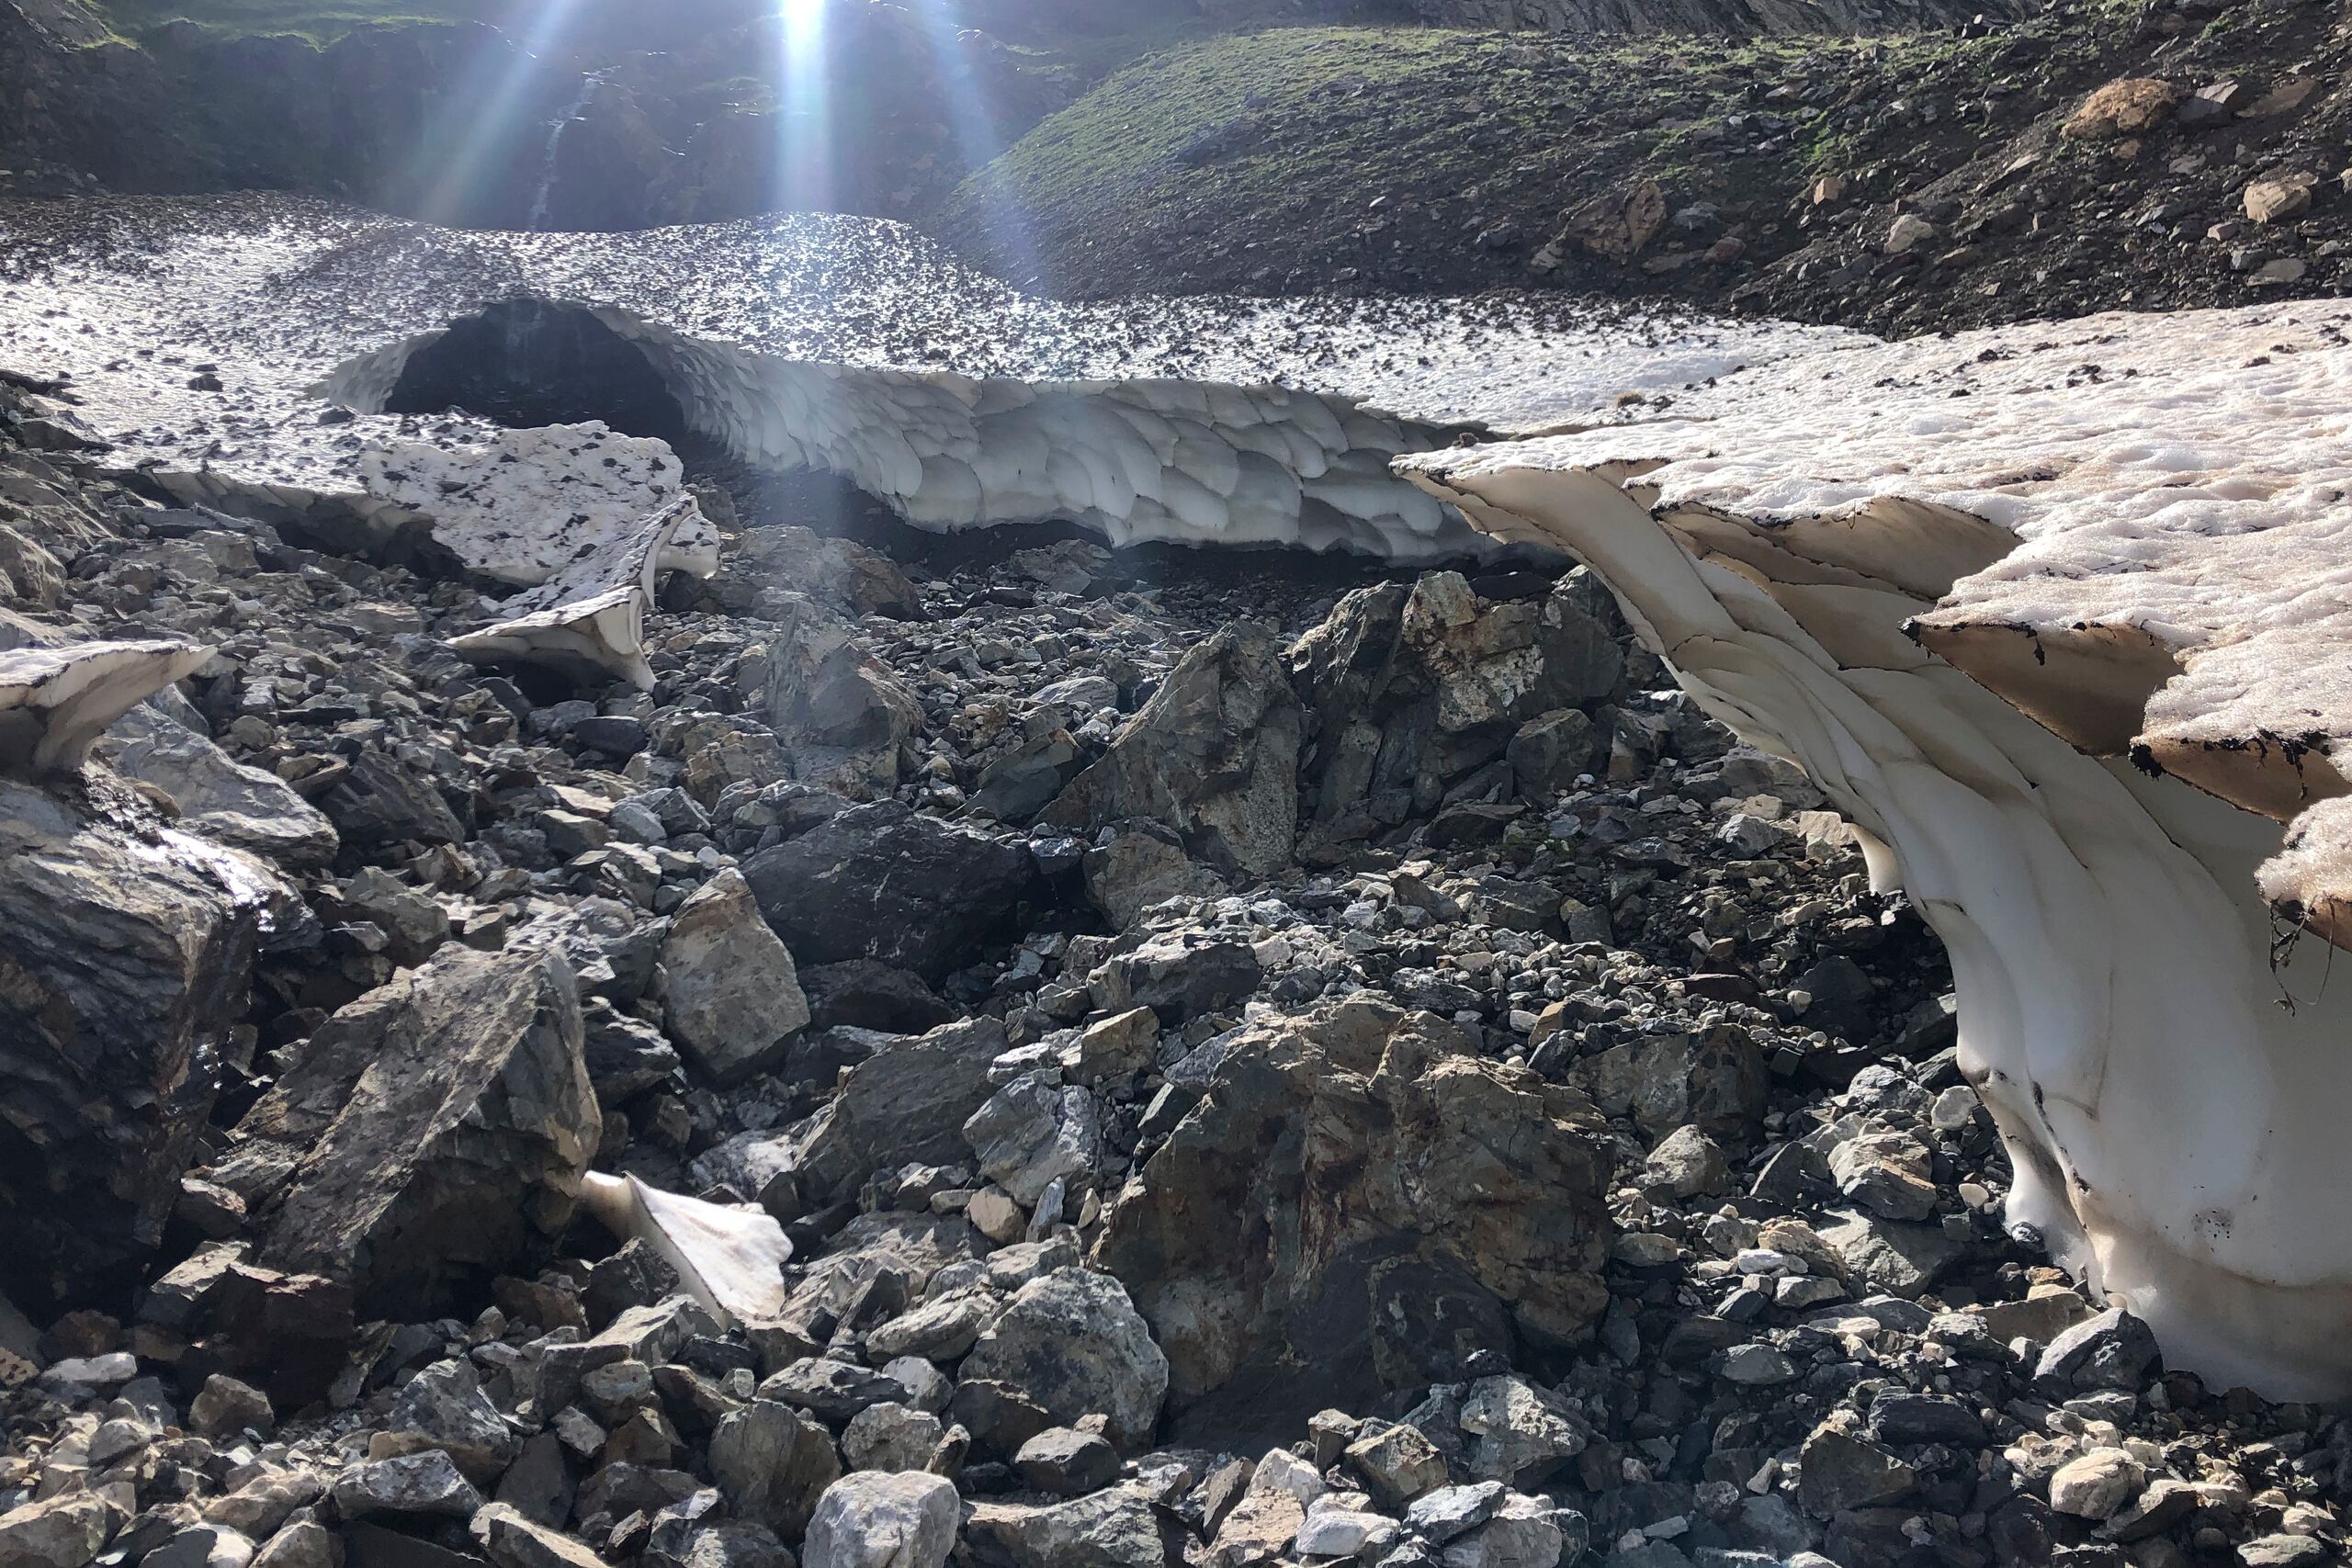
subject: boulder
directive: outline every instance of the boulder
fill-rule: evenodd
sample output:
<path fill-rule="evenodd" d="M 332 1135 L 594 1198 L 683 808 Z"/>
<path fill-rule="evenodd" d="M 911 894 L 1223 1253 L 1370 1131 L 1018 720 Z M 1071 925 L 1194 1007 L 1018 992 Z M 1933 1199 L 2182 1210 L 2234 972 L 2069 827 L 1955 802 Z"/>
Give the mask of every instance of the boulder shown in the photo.
<path fill-rule="evenodd" d="M 1046 894 L 1043 875 L 1024 844 L 1000 840 L 921 815 L 896 802 L 882 802 L 846 810 L 800 836 L 753 855 L 741 868 L 765 919 L 797 959 L 818 964 L 868 959 L 914 972 L 933 984 L 1025 925 L 1017 918 L 1023 903 L 1041 903 Z"/>
<path fill-rule="evenodd" d="M 479 1374 L 470 1361 L 448 1359 L 425 1368 L 405 1384 L 369 1448 L 370 1457 L 380 1459 L 435 1450 L 447 1453 L 467 1478 L 481 1486 L 494 1483 L 519 1456 L 523 1441 L 481 1389 Z"/>
<path fill-rule="evenodd" d="M 917 694 L 885 664 L 857 648 L 855 627 L 803 594 L 781 593 L 768 597 L 763 611 L 775 624 L 764 664 L 758 669 L 770 724 L 797 778 L 823 781 L 851 791 L 886 791 L 899 780 L 900 748 L 922 729 L 923 711 Z"/>
<path fill-rule="evenodd" d="M 478 1510 L 468 1526 L 474 1540 L 498 1568 L 605 1568 L 604 1560 L 582 1543 L 530 1518 L 510 1505 L 493 1502 Z"/>
<path fill-rule="evenodd" d="M 1182 1528 L 1164 1521 L 1148 1491 L 1140 1485 L 1121 1485 L 1088 1496 L 1048 1506 L 980 1502 L 974 1504 L 964 1524 L 965 1540 L 978 1568 L 1164 1568 L 1183 1559 L 1178 1546 Z"/>
<path fill-rule="evenodd" d="M 1238 621 L 1192 648 L 1101 759 L 1082 772 L 1040 817 L 1046 824 L 1090 835 L 1121 819 L 1147 818 L 1178 832 L 1188 855 L 1227 877 L 1269 875 L 1290 863 L 1297 815 L 1297 764 L 1302 716 L 1272 628 Z"/>
<path fill-rule="evenodd" d="M 800 988 L 791 954 L 762 919 L 756 900 L 741 873 L 730 867 L 721 871 L 686 900 L 673 916 L 661 952 L 667 987 L 663 996 L 664 1026 L 671 1039 L 705 1072 L 724 1086 L 772 1066 L 786 1039 L 809 1022 L 810 1009 Z"/>
<path fill-rule="evenodd" d="M 414 1319 L 442 1309 L 502 1273 L 528 1273 L 526 1256 L 559 1235 L 569 1221 L 603 1123 L 586 1070 L 574 973 L 560 944 L 560 924 L 510 950 L 489 954 L 454 944 L 335 1013 L 316 1031 L 300 1060 L 243 1120 L 214 1179 L 242 1195 L 261 1224 L 260 1261 L 349 1283 L 368 1314 Z"/>
<path fill-rule="evenodd" d="M 942 1568 L 954 1546 L 961 1510 L 956 1486 L 944 1477 L 920 1472 L 860 1472 L 841 1478 L 825 1492 L 808 1526 L 801 1558 L 806 1568 Z"/>
<path fill-rule="evenodd" d="M 841 1474 L 841 1464 L 831 1438 L 823 1427 L 783 1403 L 760 1397 L 722 1417 L 709 1439 L 710 1475 L 738 1517 L 763 1524 L 785 1537 L 797 1538 L 806 1529 L 820 1497 Z"/>
<path fill-rule="evenodd" d="M 102 1552 L 126 1518 L 118 1505 L 92 1491 L 69 1492 L 27 1503 L 0 1514 L 0 1561 L 30 1568 L 84 1568 Z"/>
<path fill-rule="evenodd" d="M 1220 897 L 1230 890 L 1230 885 L 1209 867 L 1188 857 L 1179 831 L 1157 821 L 1131 818 L 1102 829 L 1083 858 L 1081 869 L 1089 900 L 1116 930 L 1133 926 L 1146 909 L 1171 898 Z"/>
<path fill-rule="evenodd" d="M 1102 1133 L 1094 1099 L 1085 1089 L 1054 1083 L 1058 1075 L 1037 1072 L 1023 1075 L 1002 1087 L 963 1126 L 983 1176 L 1001 1185 L 1023 1208 L 1034 1208 L 1049 1184 L 1062 1180 L 1069 1191 L 1091 1183 L 1095 1167 L 1102 1156 Z"/>
<path fill-rule="evenodd" d="M 1149 1444 L 1169 1383 L 1169 1363 L 1119 1280 L 1084 1269 L 1065 1269 L 1033 1280 L 1022 1288 L 975 1344 L 959 1369 L 963 1380 L 1002 1382 L 1023 1391 L 1058 1425 L 1072 1426 L 1087 1415 L 1107 1417 L 1107 1437 L 1131 1451 Z"/>
<path fill-rule="evenodd" d="M 432 779 L 418 770 L 379 750 L 366 750 L 350 760 L 348 768 L 317 802 L 336 830 L 346 852 L 371 852 L 409 841 L 430 845 L 455 845 L 464 842 L 469 829 Z"/>
<path fill-rule="evenodd" d="M 274 931 L 288 933 L 301 909 L 292 889 L 259 861 L 113 813 L 102 820 L 27 785 L 0 781 L 0 1250 L 14 1259 L 8 1288 L 28 1308 L 79 1297 L 102 1277 L 140 1262 L 158 1243 L 218 1091 L 220 1064 L 236 1059 L 256 952 Z"/>
<path fill-rule="evenodd" d="M 1570 573 L 1543 600 L 1483 601 L 1458 572 L 1428 573 L 1412 585 L 1385 584 L 1351 592 L 1289 653 L 1293 675 L 1309 716 L 1309 752 L 1302 773 L 1306 812 L 1317 833 L 1338 839 L 1357 837 L 1436 810 L 1453 784 L 1509 753 L 1512 774 L 1524 780 L 1521 793 L 1541 798 L 1571 780 L 1600 742 L 1579 707 L 1614 694 L 1624 669 L 1613 612 L 1588 573 Z"/>
<path fill-rule="evenodd" d="M 238 763 L 210 739 L 143 703 L 121 716 L 95 744 L 92 755 L 115 772 L 165 792 L 178 807 L 178 824 L 186 830 L 292 866 L 322 865 L 333 860 L 340 844 L 332 822 L 274 774 Z"/>
<path fill-rule="evenodd" d="M 988 1066 L 1006 1047 L 1002 1024 L 984 1017 L 943 1026 L 919 1037 L 891 1039 L 847 1072 L 835 1097 L 813 1116 L 778 1134 L 751 1134 L 713 1153 L 712 1175 L 723 1172 L 717 1157 L 726 1153 L 743 1177 L 735 1185 L 773 1203 L 776 1179 L 789 1176 L 798 1202 L 812 1209 L 854 1196 L 872 1172 L 910 1164 L 953 1164 L 969 1153 L 962 1128 L 992 1093 Z"/>
<path fill-rule="evenodd" d="M 1096 1259 L 1125 1282 L 1170 1360 L 1171 1397 L 1204 1423 L 1279 1409 L 1369 1406 L 1385 1392 L 1373 1349 L 1375 1269 L 1401 1258 L 1458 1274 L 1501 1303 L 1516 1332 L 1541 1345 L 1577 1340 L 1608 1303 L 1600 1277 L 1611 1234 L 1605 1201 L 1613 1164 L 1606 1126 L 1583 1095 L 1519 1066 L 1480 1058 L 1450 1023 L 1354 998 L 1297 1016 L 1261 1019 L 1231 1039 L 1204 1099 L 1128 1185 L 1110 1212 Z M 1400 1355 L 1398 1378 L 1428 1382 Z"/>

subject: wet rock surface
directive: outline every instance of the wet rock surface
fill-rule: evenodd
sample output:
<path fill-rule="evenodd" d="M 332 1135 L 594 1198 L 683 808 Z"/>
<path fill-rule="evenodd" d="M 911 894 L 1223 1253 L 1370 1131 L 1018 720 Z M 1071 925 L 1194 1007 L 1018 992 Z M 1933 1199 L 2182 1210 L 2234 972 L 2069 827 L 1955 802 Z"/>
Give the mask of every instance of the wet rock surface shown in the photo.
<path fill-rule="evenodd" d="M 7 623 L 69 642 L 173 637 L 215 649 L 157 707 L 179 774 L 103 743 L 78 776 L 0 789 L 0 1215 L 12 1258 L 0 1320 L 0 1563 L 314 1568 L 374 1564 L 1238 1568 L 1282 1562 L 1492 1568 L 2270 1563 L 2336 1559 L 2352 1424 L 2165 1371 L 2143 1324 L 2086 1295 L 1998 1222 L 2010 1171 L 1957 1066 L 1946 961 L 1904 902 L 1872 894 L 1850 835 L 1789 768 L 1739 747 L 1668 686 L 1584 575 L 1407 574 L 1286 556 L 1169 558 L 1023 534 L 884 555 L 721 504 L 721 573 L 664 585 L 645 626 L 651 690 L 486 671 L 447 646 L 480 616 L 480 583 L 312 549 L 262 524 L 153 503 L 104 478 L 100 457 L 27 449 L 50 404 L 6 391 L 0 470 L 15 531 L 60 563 Z M 711 1289 L 711 1247 L 781 1228 L 758 1309 Z M 675 1195 L 661 1224 L 607 1230 L 594 1174 Z M 769 615 L 746 563 L 790 558 L 818 614 Z"/>

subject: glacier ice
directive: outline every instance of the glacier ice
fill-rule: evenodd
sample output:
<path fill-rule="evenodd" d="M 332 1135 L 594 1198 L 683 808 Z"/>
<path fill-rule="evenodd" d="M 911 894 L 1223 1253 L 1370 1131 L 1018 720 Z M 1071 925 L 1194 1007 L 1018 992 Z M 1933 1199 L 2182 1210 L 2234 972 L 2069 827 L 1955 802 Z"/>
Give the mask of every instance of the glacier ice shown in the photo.
<path fill-rule="evenodd" d="M 211 657 L 212 649 L 167 640 L 38 644 L 0 652 L 0 771 L 35 777 L 78 773 L 94 742 L 133 706 L 191 673 Z"/>
<path fill-rule="evenodd" d="M 1767 367 L 1709 389 L 1672 420 L 1402 458 L 1402 469 L 1497 537 L 1548 540 L 1591 565 L 1693 696 L 1746 738 L 1804 765 L 1858 829 L 1880 885 L 1904 887 L 1949 947 L 1959 988 L 1962 1066 L 2000 1127 L 2016 1171 L 2007 1213 L 2091 1284 L 2153 1324 L 2171 1364 L 2282 1398 L 2352 1393 L 2352 1239 L 2335 1190 L 2341 1117 L 2352 1102 L 2351 997 L 2328 982 L 2352 859 L 2343 784 L 2327 753 L 2346 728 L 2347 419 L 2341 398 L 2352 310 L 2324 304 L 2021 326 Z"/>

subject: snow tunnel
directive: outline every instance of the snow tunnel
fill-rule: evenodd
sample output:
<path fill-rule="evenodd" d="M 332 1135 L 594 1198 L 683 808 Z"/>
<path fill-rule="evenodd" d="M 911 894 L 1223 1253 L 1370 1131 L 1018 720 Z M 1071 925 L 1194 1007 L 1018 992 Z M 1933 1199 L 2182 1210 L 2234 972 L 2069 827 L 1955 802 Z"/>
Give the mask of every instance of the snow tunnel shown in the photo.
<path fill-rule="evenodd" d="M 362 413 L 463 412 L 516 429 L 598 421 L 618 432 L 670 443 L 707 442 L 730 459 L 770 472 L 838 475 L 914 526 L 940 533 L 1012 523 L 1073 522 L 1119 547 L 1153 541 L 1353 551 L 1404 563 L 1498 557 L 1504 549 L 1465 525 L 1457 512 L 1392 473 L 1396 457 L 1449 445 L 1478 428 L 1393 416 L 1351 397 L 1264 383 L 1245 385 L 1168 378 L 1039 381 L 790 358 L 695 337 L 621 309 L 534 298 L 511 299 L 343 363 L 315 390 Z"/>

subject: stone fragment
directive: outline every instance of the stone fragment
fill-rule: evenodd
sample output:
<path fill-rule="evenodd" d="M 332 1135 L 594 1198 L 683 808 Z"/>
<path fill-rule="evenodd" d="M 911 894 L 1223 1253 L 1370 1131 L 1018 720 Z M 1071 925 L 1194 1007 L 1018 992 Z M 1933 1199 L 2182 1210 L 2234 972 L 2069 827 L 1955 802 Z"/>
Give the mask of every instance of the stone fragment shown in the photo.
<path fill-rule="evenodd" d="M 25 1503 L 0 1515 L 0 1561 L 30 1568 L 84 1568 L 104 1550 L 126 1519 L 121 1508 L 96 1493 L 80 1490 Z"/>
<path fill-rule="evenodd" d="M 785 1404 L 763 1396 L 724 1417 L 714 1431 L 709 1447 L 710 1474 L 738 1517 L 760 1522 L 786 1539 L 798 1539 L 805 1530 L 820 1496 L 841 1473 L 839 1460 L 824 1428 Z"/>
<path fill-rule="evenodd" d="M 0 1091 L 13 1147 L 0 1213 L 0 1250 L 13 1260 L 7 1287 L 21 1301 L 76 1302 L 103 1278 L 141 1262 L 161 1239 L 219 1089 L 217 1063 L 235 1057 L 234 1032 L 246 1016 L 254 962 L 266 931 L 300 912 L 293 889 L 251 856 L 167 831 L 131 831 L 28 785 L 0 781 Z"/>
<path fill-rule="evenodd" d="M 791 954 L 763 920 L 750 886 L 740 872 L 729 866 L 703 885 L 672 916 L 660 957 L 666 980 L 663 1000 L 663 1027 L 690 1060 L 721 1085 L 731 1084 L 775 1065 L 787 1038 L 809 1022 L 809 1007 L 801 990 Z"/>
<path fill-rule="evenodd" d="M 1023 903 L 1044 903 L 1043 875 L 1025 846 L 1002 841 L 915 813 L 898 802 L 882 802 L 844 811 L 802 835 L 754 855 L 741 867 L 766 919 L 798 961 L 820 964 L 866 958 L 911 971 L 934 983 L 1023 926 L 1017 915 Z"/>
<path fill-rule="evenodd" d="M 376 1514 L 432 1516 L 470 1519 L 484 1501 L 445 1450 L 434 1449 L 409 1455 L 367 1461 L 345 1468 L 335 1478 L 330 1492 L 340 1516 L 347 1521 Z"/>
<path fill-rule="evenodd" d="M 1443 1021 L 1358 998 L 1294 1017 L 1265 1016 L 1229 1038 L 1202 1100 L 1112 1204 L 1097 1259 L 1127 1283 L 1170 1362 L 1170 1393 L 1180 1411 L 1229 1387 L 1225 1417 L 1261 1419 L 1296 1405 L 1295 1369 L 1354 1365 L 1359 1383 L 1337 1389 L 1319 1380 L 1313 1399 L 1366 1408 L 1384 1393 L 1373 1365 L 1374 1295 L 1352 1258 L 1412 1255 L 1447 1259 L 1445 1301 L 1463 1307 L 1420 1319 L 1486 1337 L 1473 1299 L 1492 1299 L 1491 1314 L 1532 1340 L 1566 1344 L 1581 1337 L 1608 1300 L 1600 1280 L 1610 1229 L 1604 1200 L 1613 1159 L 1603 1124 L 1583 1095 L 1520 1067 L 1482 1058 Z M 1380 1292 L 1381 1301 L 1430 1300 L 1426 1266 L 1407 1288 Z M 1399 1346 L 1385 1359 L 1403 1369 L 1415 1358 Z"/>
<path fill-rule="evenodd" d="M 273 1150 L 288 1162 L 258 1251 L 263 1262 L 351 1283 L 368 1312 L 419 1317 L 451 1299 L 458 1289 L 511 1272 L 531 1247 L 548 1245 L 570 1219 L 587 1162 L 601 1134 L 601 1120 L 586 1071 L 574 972 L 560 949 L 539 942 L 492 954 L 453 944 L 338 1012 L 316 1031 L 300 1062 L 239 1123 L 232 1160 L 260 1166 Z"/>
<path fill-rule="evenodd" d="M 967 1354 L 959 1371 L 962 1380 L 1000 1382 L 1025 1391 L 1057 1424 L 1073 1425 L 1090 1414 L 1107 1418 L 1107 1436 L 1123 1449 L 1136 1450 L 1149 1443 L 1169 1382 L 1169 1363 L 1117 1279 L 1085 1269 L 1066 1269 L 1032 1281 L 1018 1292 Z"/>
<path fill-rule="evenodd" d="M 190 1428 L 205 1437 L 233 1438 L 248 1427 L 266 1438 L 275 1432 L 275 1414 L 266 1393 L 225 1374 L 218 1373 L 209 1376 L 187 1409 Z"/>
<path fill-rule="evenodd" d="M 860 1472 L 843 1477 L 826 1490 L 809 1524 L 801 1560 L 807 1568 L 942 1568 L 955 1544 L 960 1510 L 956 1486 L 943 1477 L 922 1473 Z"/>
<path fill-rule="evenodd" d="M 1192 648 L 1100 760 L 1080 773 L 1041 816 L 1042 822 L 1087 835 L 1125 818 L 1157 820 L 1180 833 L 1187 854 L 1225 876 L 1272 874 L 1291 861 L 1297 813 L 1297 761 L 1302 718 L 1280 648 L 1270 627 L 1240 621 Z"/>
<path fill-rule="evenodd" d="M 604 1560 L 584 1544 L 527 1517 L 508 1504 L 492 1502 L 476 1512 L 468 1527 L 474 1540 L 498 1568 L 605 1568 Z"/>
<path fill-rule="evenodd" d="M 1020 1446 L 1013 1457 L 1014 1471 L 1029 1487 L 1060 1496 L 1080 1496 L 1098 1490 L 1118 1478 L 1120 1465 L 1115 1449 L 1101 1436 L 1067 1427 L 1055 1427 L 1035 1435 Z"/>
<path fill-rule="evenodd" d="M 2127 1450 L 2114 1447 L 2094 1448 L 2060 1467 L 2049 1479 L 2049 1498 L 2052 1508 L 2059 1513 L 2102 1522 L 2111 1517 L 2137 1497 L 2146 1478 L 2144 1467 Z"/>

